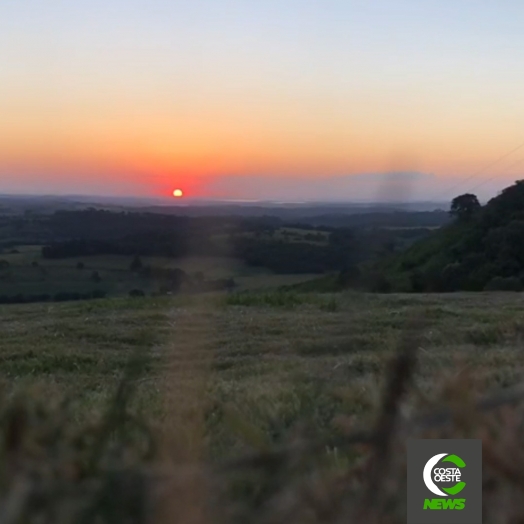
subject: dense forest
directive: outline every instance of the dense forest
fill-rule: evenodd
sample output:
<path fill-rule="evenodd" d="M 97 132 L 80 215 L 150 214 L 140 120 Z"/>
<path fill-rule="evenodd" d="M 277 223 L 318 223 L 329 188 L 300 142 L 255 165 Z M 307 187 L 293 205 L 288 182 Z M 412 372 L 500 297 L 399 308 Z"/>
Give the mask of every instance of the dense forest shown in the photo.
<path fill-rule="evenodd" d="M 468 194 L 459 196 L 453 200 L 450 211 L 453 221 L 426 238 L 414 244 L 404 252 L 376 265 L 375 270 L 381 273 L 387 280 L 391 290 L 423 292 L 444 292 L 462 290 L 476 291 L 485 290 L 522 290 L 524 282 L 524 181 L 519 181 L 507 188 L 482 207 L 474 195 Z"/>

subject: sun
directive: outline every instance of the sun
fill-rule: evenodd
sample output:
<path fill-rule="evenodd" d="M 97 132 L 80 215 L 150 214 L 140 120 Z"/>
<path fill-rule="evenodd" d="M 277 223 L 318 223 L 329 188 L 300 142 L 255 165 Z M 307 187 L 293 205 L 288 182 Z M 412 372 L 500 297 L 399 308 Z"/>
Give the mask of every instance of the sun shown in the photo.
<path fill-rule="evenodd" d="M 179 198 L 183 197 L 184 194 L 182 190 L 180 189 L 175 189 L 173 192 L 173 196 L 177 198 Z"/>

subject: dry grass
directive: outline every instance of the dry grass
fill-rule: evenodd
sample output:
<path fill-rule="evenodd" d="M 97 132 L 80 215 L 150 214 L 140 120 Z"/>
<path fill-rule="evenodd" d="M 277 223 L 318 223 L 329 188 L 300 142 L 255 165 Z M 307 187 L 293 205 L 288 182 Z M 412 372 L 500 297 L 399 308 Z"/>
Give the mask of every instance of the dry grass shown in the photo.
<path fill-rule="evenodd" d="M 362 295 L 272 297 L 266 293 L 237 300 L 218 296 L 172 299 L 109 300 L 84 303 L 1 307 L 2 327 L 0 351 L 3 392 L 0 488 L 0 522 L 17 522 L 131 522 L 405 522 L 405 441 L 407 437 L 463 437 L 484 439 L 484 522 L 519 522 L 523 517 L 524 464 L 521 389 L 511 390 L 522 382 L 523 302 L 519 294 L 395 295 Z"/>

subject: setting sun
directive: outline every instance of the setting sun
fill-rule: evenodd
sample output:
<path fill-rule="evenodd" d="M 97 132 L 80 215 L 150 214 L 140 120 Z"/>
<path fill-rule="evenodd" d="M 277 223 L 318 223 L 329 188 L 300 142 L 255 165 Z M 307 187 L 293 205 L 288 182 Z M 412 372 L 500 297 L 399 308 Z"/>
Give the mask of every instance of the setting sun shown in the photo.
<path fill-rule="evenodd" d="M 179 198 L 183 197 L 183 191 L 180 189 L 175 189 L 173 192 L 173 196 L 177 198 Z"/>

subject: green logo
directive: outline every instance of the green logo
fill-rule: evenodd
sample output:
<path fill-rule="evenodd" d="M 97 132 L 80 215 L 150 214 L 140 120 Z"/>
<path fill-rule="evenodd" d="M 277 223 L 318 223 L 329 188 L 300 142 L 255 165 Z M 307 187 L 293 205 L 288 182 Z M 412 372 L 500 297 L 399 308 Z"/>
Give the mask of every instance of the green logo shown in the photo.
<path fill-rule="evenodd" d="M 423 509 L 438 510 L 445 510 L 449 509 L 454 510 L 463 510 L 465 507 L 465 499 L 425 499 Z"/>
<path fill-rule="evenodd" d="M 455 524 L 482 524 L 482 442 L 477 439 L 407 439 L 407 524 L 447 524 L 451 521 Z"/>
<path fill-rule="evenodd" d="M 427 488 L 434 494 L 443 497 L 447 495 L 455 496 L 461 492 L 467 484 L 461 480 L 461 468 L 466 466 L 465 462 L 456 455 L 451 455 L 444 453 L 435 455 L 427 461 L 423 473 L 423 478 Z M 424 509 L 438 510 L 439 509 L 463 509 L 465 505 L 465 499 L 426 499 L 424 503 Z M 456 467 L 434 467 L 440 462 L 447 462 Z M 448 483 L 455 482 L 455 485 L 448 487 L 439 487 L 437 483 Z"/>

